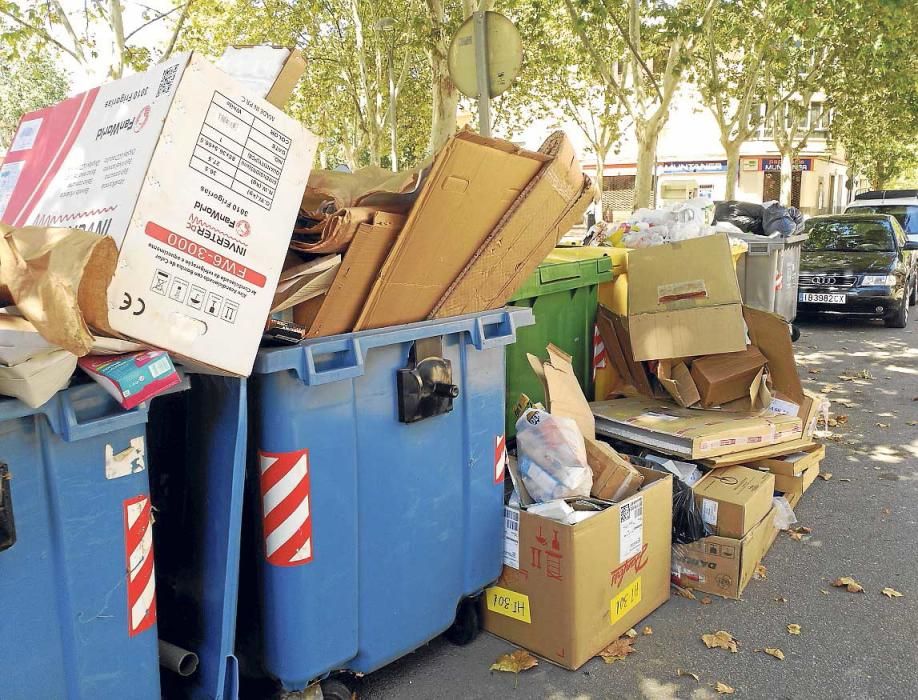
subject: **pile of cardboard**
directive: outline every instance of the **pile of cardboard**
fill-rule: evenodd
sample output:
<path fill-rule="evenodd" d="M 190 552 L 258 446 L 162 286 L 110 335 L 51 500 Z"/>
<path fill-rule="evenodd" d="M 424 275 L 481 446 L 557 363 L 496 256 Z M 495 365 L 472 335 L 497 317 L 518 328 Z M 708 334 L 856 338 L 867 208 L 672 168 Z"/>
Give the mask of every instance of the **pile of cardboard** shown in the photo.
<path fill-rule="evenodd" d="M 812 438 L 823 397 L 805 392 L 798 376 L 787 323 L 781 317 L 742 305 L 726 236 L 711 237 L 634 251 L 629 256 L 630 281 L 627 317 L 599 308 L 598 327 L 619 382 L 613 391 L 622 398 L 592 403 L 598 432 L 635 454 L 648 452 L 694 462 L 707 472 L 697 484 L 691 484 L 712 536 L 673 548 L 673 578 L 681 585 L 736 599 L 777 535 L 772 497 L 783 496 L 793 507 L 816 477 L 825 449 Z"/>
<path fill-rule="evenodd" d="M 413 172 L 392 174 L 375 167 L 351 174 L 311 171 L 318 139 L 281 110 L 305 65 L 299 52 L 275 47 L 232 47 L 215 67 L 197 54 L 178 54 L 142 73 L 112 82 L 23 117 L 0 171 L 0 349 L 21 347 L 24 336 L 33 338 L 34 353 L 13 352 L 17 365 L 0 365 L 0 391 L 39 405 L 66 384 L 79 356 L 109 351 L 105 339 L 118 339 L 111 352 L 160 349 L 195 371 L 248 376 L 265 336 L 289 341 L 426 320 L 501 307 L 587 207 L 593 190 L 568 139 L 558 131 L 536 153 L 464 130 L 449 140 L 428 164 Z"/>

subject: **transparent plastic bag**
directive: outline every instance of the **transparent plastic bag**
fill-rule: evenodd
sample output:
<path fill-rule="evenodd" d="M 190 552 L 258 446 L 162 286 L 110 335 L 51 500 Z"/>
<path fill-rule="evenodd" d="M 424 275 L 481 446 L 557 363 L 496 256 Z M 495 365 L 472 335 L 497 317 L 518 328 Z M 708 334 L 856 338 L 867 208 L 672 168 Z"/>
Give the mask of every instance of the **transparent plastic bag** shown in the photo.
<path fill-rule="evenodd" d="M 776 510 L 774 525 L 778 530 L 786 530 L 798 522 L 792 507 L 784 496 L 773 497 L 773 503 Z"/>
<path fill-rule="evenodd" d="M 587 463 L 584 440 L 574 420 L 552 415 L 540 409 L 530 409 L 524 413 L 516 423 L 519 471 L 526 489 L 535 502 L 544 502 L 557 499 L 579 496 L 588 497 L 592 486 L 592 472 Z"/>

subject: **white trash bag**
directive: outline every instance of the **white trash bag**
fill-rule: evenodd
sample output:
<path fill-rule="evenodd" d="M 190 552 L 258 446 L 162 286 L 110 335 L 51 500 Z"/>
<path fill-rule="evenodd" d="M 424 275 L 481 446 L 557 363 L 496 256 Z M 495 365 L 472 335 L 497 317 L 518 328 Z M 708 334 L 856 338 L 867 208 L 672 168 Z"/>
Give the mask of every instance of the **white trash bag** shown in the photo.
<path fill-rule="evenodd" d="M 519 472 L 530 495 L 536 503 L 571 497 L 588 497 L 592 486 L 592 472 L 587 463 L 584 441 L 575 421 L 571 419 L 552 415 L 542 410 L 530 409 L 523 414 L 516 423 Z"/>

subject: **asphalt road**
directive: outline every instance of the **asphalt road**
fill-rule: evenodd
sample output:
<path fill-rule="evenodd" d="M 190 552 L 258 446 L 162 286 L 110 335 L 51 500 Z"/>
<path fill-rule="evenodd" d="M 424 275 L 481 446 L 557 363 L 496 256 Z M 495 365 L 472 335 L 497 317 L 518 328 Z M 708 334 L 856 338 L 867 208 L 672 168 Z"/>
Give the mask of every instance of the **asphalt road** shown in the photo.
<path fill-rule="evenodd" d="M 796 542 L 782 533 L 764 560 L 768 579 L 751 581 L 740 602 L 716 598 L 708 605 L 675 596 L 640 625 L 652 625 L 653 635 L 637 637 L 634 654 L 609 666 L 596 658 L 574 673 L 544 662 L 518 676 L 488 671 L 495 658 L 515 647 L 484 632 L 469 646 L 458 648 L 440 638 L 382 670 L 360 680 L 357 689 L 361 700 L 456 698 L 583 700 L 591 698 L 714 698 L 717 680 L 734 687 L 738 698 L 918 698 L 918 320 L 913 319 L 906 330 L 892 330 L 878 323 L 805 322 L 796 349 L 805 385 L 829 392 L 833 413 L 848 415 L 847 422 L 833 429 L 823 470 L 832 473 L 830 481 L 817 480 L 797 508 L 798 521 L 814 531 L 808 539 Z M 703 646 L 701 634 L 727 629 L 741 642 L 737 654 Z M 839 576 L 852 576 L 866 588 L 863 595 L 830 586 Z M 783 662 L 754 649 L 778 647 L 787 655 Z M 880 593 L 885 586 L 897 589 L 904 597 L 889 599 Z M 676 676 L 679 668 L 698 674 L 700 681 Z M 791 637 L 785 626 L 799 623 L 803 633 Z M 838 378 L 866 371 L 865 378 L 847 382 Z"/>

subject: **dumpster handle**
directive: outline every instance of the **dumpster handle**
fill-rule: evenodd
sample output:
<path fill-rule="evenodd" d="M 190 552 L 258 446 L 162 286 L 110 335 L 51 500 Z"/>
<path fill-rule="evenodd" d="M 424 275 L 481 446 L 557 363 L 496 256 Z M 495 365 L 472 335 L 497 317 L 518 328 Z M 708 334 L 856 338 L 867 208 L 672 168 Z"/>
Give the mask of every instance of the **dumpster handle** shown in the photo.
<path fill-rule="evenodd" d="M 479 350 L 511 344 L 515 338 L 517 325 L 517 317 L 505 310 L 496 318 L 492 316 L 475 318 L 474 330 L 472 334 L 473 345 Z"/>
<path fill-rule="evenodd" d="M 303 346 L 303 364 L 300 375 L 306 385 L 319 385 L 360 376 L 364 373 L 364 356 L 360 340 L 351 336 L 338 336 L 327 341 Z M 321 363 L 322 369 L 316 369 Z"/>
<path fill-rule="evenodd" d="M 148 408 L 146 402 L 135 408 L 128 411 L 118 408 L 118 413 L 91 419 L 83 422 L 79 420 L 68 392 L 60 392 L 60 435 L 67 443 L 97 436 L 117 430 L 145 424 L 147 420 Z"/>

